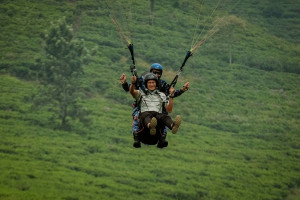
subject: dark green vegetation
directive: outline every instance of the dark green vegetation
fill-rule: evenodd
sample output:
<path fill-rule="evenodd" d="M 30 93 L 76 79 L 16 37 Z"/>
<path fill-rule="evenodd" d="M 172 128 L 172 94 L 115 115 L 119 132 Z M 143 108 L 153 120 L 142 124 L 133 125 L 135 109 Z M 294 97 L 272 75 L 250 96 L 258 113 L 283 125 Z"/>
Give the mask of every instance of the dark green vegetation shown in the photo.
<path fill-rule="evenodd" d="M 44 35 L 45 43 L 46 59 L 38 59 L 35 70 L 38 75 L 38 79 L 43 87 L 40 87 L 38 94 L 34 99 L 34 105 L 38 110 L 42 104 L 43 105 L 48 104 L 54 114 L 53 119 L 60 118 L 61 122 L 59 127 L 64 130 L 70 130 L 71 127 L 68 118 L 79 119 L 80 121 L 84 121 L 85 115 L 84 111 L 79 104 L 80 98 L 83 94 L 82 93 L 81 82 L 83 78 L 83 66 L 84 49 L 83 41 L 75 38 L 71 26 L 67 24 L 66 19 L 64 18 L 54 24 L 49 31 L 49 32 Z"/>
<path fill-rule="evenodd" d="M 203 5 L 193 0 L 131 1 L 98 2 L 94 1 L 2 1 L 0 3 L 0 53 L 0 199 L 191 199 L 214 200 L 241 199 L 254 200 L 299 199 L 300 171 L 300 140 L 299 115 L 300 111 L 299 46 L 299 4 L 292 0 L 280 1 L 242 1 L 234 7 L 231 1 L 221 7 L 209 18 L 217 1 L 210 1 Z M 184 122 L 177 135 L 168 135 L 169 147 L 160 150 L 153 146 L 144 146 L 140 149 L 132 148 L 131 121 L 131 97 L 121 89 L 117 78 L 125 71 L 129 79 L 130 54 L 109 16 L 112 8 L 120 25 L 129 36 L 134 45 L 138 72 L 143 73 L 152 62 L 160 62 L 165 68 L 164 79 L 171 81 L 189 49 L 193 39 L 195 24 L 208 29 L 214 18 L 226 16 L 228 26 L 223 27 L 190 58 L 175 88 L 180 88 L 185 81 L 190 81 L 191 89 L 176 100 L 172 115 L 181 114 Z M 88 62 L 84 64 L 84 77 L 80 84 L 84 89 L 83 106 L 90 111 L 91 124 L 87 127 L 74 120 L 70 132 L 56 129 L 59 119 L 52 121 L 52 107 L 43 107 L 34 110 L 31 98 L 39 86 L 37 60 L 45 57 L 44 42 L 41 36 L 49 30 L 51 22 L 59 20 L 64 16 L 72 23 L 77 38 L 85 41 Z M 197 23 L 199 8 L 201 14 Z"/>

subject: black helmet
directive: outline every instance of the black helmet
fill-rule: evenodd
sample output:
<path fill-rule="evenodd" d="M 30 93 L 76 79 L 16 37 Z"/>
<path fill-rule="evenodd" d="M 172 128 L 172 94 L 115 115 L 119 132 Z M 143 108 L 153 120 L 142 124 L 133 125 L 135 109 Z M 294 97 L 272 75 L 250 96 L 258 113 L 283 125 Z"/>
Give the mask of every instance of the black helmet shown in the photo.
<path fill-rule="evenodd" d="M 156 86 L 158 86 L 158 79 L 156 75 L 152 73 L 148 73 L 146 74 L 145 74 L 144 78 L 144 82 L 146 89 L 147 87 L 147 82 L 150 80 L 155 80 L 156 82 Z"/>

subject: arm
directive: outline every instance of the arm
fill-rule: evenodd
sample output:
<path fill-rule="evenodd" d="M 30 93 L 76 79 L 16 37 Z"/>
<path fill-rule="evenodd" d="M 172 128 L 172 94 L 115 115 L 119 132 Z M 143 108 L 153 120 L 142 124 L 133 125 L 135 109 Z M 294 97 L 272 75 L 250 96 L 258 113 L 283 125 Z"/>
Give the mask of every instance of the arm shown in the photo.
<path fill-rule="evenodd" d="M 126 81 L 126 83 L 122 84 L 122 87 L 125 92 L 128 92 L 130 87 L 130 83 L 129 85 Z"/>
<path fill-rule="evenodd" d="M 189 82 L 186 82 L 183 87 L 184 88 L 175 91 L 174 96 L 174 97 L 178 97 L 179 96 L 189 89 L 190 85 L 189 87 Z M 168 90 L 170 87 L 170 85 L 164 81 L 162 83 L 162 87 L 160 91 L 166 94 L 168 94 Z"/>
<path fill-rule="evenodd" d="M 189 82 L 186 82 L 183 87 L 182 89 L 184 93 L 185 92 L 190 88 Z"/>
<path fill-rule="evenodd" d="M 190 86 L 189 87 L 189 82 L 186 82 L 183 87 L 184 88 L 175 91 L 174 96 L 174 97 L 178 97 L 179 96 L 188 90 Z"/>
<path fill-rule="evenodd" d="M 165 106 L 166 111 L 169 113 L 171 113 L 173 108 L 173 99 L 175 91 L 175 90 L 172 86 L 169 91 L 170 92 L 170 96 L 169 103 L 167 106 Z"/>
<path fill-rule="evenodd" d="M 181 89 L 177 90 L 176 90 L 174 94 L 174 97 L 177 97 L 184 93 L 185 92 Z"/>
<path fill-rule="evenodd" d="M 175 97 L 177 97 L 181 95 L 185 92 L 190 88 L 190 84 L 191 83 L 187 82 L 182 86 L 182 89 L 178 90 L 175 91 L 174 96 Z"/>
<path fill-rule="evenodd" d="M 137 80 L 136 76 L 132 76 L 132 84 L 130 86 L 129 91 L 133 97 L 134 98 L 136 99 L 138 95 L 138 91 L 136 90 L 134 84 L 135 86 L 136 78 Z"/>
<path fill-rule="evenodd" d="M 125 73 L 123 73 L 120 77 L 120 82 L 121 80 L 122 87 L 124 91 L 128 92 L 129 90 L 130 85 L 127 83 L 126 78 L 127 80 Z"/>

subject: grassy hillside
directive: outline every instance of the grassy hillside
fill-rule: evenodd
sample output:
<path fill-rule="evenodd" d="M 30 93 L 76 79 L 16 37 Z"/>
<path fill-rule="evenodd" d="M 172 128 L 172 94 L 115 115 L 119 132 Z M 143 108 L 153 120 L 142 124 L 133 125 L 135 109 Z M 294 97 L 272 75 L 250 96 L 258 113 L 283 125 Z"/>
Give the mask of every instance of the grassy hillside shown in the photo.
<path fill-rule="evenodd" d="M 204 2 L 179 0 L 175 1 L 155 1 L 151 16 L 150 1 L 37 1 L 0 1 L 0 23 L 1 27 L 0 44 L 0 199 L 187 199 L 243 199 L 252 200 L 299 199 L 300 172 L 299 99 L 300 84 L 299 73 L 299 20 L 298 3 L 291 1 L 279 2 L 259 1 L 227 2 L 211 13 L 218 1 Z M 191 83 L 191 89 L 176 100 L 172 116 L 182 114 L 183 123 L 177 135 L 168 134 L 169 146 L 164 149 L 143 145 L 141 149 L 132 148 L 131 119 L 131 97 L 121 89 L 118 79 L 123 71 L 130 79 L 129 66 L 131 62 L 126 45 L 109 17 L 113 14 L 134 44 L 138 73 L 146 71 L 151 63 L 160 62 L 164 67 L 164 79 L 170 82 L 193 41 L 203 28 L 207 31 L 216 17 L 224 17 L 229 29 L 223 28 L 205 43 L 187 63 L 176 87 L 180 88 L 187 80 Z M 90 61 L 85 66 L 84 88 L 87 95 L 83 105 L 91 111 L 92 124 L 86 128 L 73 121 L 73 130 L 69 132 L 57 130 L 51 120 L 50 108 L 34 109 L 31 98 L 39 86 L 36 76 L 36 59 L 44 56 L 43 41 L 40 36 L 49 29 L 49 24 L 64 16 L 73 24 L 77 37 L 84 39 Z M 233 61 L 229 65 L 229 54 Z"/>
<path fill-rule="evenodd" d="M 42 116 L 27 112 L 29 107 L 23 104 L 23 100 L 35 86 L 31 83 L 25 83 L 8 76 L 1 76 L 1 106 L 6 102 L 15 102 L 1 109 L 1 188 L 0 193 L 2 199 L 133 199 L 137 198 L 152 199 L 281 199 L 289 194 L 289 190 L 299 185 L 299 136 L 295 133 L 289 133 L 272 135 L 267 132 L 242 131 L 238 134 L 227 131 L 221 131 L 185 121 L 177 135 L 169 135 L 170 146 L 166 149 L 161 150 L 153 146 L 144 146 L 138 150 L 131 147 L 132 141 L 129 124 L 130 106 L 118 105 L 99 96 L 89 100 L 87 105 L 94 111 L 93 116 L 94 125 L 89 128 L 89 133 L 84 135 L 70 132 L 55 131 L 45 127 L 34 125 L 33 120 Z"/>

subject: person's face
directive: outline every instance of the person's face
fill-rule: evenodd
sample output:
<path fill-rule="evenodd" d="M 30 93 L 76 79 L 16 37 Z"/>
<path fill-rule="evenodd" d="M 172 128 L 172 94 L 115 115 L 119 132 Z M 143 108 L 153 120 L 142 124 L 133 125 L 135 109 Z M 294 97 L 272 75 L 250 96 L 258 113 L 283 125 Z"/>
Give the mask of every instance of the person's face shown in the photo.
<path fill-rule="evenodd" d="M 154 80 L 149 80 L 147 83 L 147 88 L 152 91 L 156 89 L 156 81 Z"/>
<path fill-rule="evenodd" d="M 161 71 L 157 70 L 152 70 L 153 75 L 154 73 L 159 79 L 161 76 Z"/>

